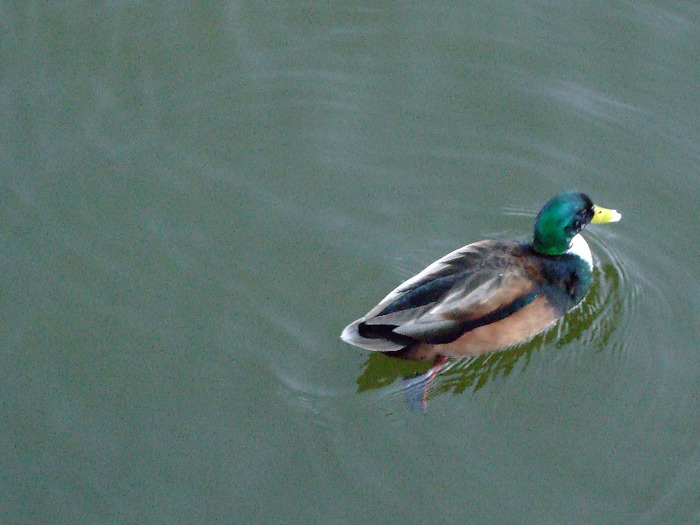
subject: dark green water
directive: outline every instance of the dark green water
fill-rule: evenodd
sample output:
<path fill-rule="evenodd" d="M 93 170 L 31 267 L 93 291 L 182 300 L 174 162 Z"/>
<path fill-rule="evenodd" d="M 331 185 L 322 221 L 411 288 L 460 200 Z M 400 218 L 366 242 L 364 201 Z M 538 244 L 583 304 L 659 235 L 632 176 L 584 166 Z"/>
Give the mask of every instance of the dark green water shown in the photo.
<path fill-rule="evenodd" d="M 0 515 L 2 523 L 700 523 L 700 265 L 698 254 L 700 11 L 696 2 L 318 3 L 262 2 L 64 2 L 1 4 L 0 293 Z M 498 355 L 456 363 L 436 380 L 425 416 L 407 410 L 397 379 L 418 367 L 358 350 L 339 341 L 340 330 L 426 264 L 460 246 L 486 237 L 528 239 L 536 210 L 553 194 L 574 187 L 623 214 L 622 222 L 585 231 L 595 257 L 594 285 L 583 305 L 545 335 Z"/>

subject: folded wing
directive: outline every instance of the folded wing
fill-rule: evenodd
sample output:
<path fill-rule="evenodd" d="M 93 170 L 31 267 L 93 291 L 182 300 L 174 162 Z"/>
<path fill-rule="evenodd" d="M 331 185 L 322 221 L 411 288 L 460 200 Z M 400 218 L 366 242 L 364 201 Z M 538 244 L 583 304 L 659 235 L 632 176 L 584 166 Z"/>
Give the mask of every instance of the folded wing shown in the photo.
<path fill-rule="evenodd" d="M 518 264 L 512 249 L 517 244 L 497 241 L 481 241 L 452 252 L 394 290 L 365 316 L 348 326 L 341 337 L 348 342 L 367 349 L 387 352 L 399 350 L 415 342 L 442 344 L 452 341 L 468 331 L 504 318 L 528 304 L 537 296 L 536 285 L 524 267 Z"/>

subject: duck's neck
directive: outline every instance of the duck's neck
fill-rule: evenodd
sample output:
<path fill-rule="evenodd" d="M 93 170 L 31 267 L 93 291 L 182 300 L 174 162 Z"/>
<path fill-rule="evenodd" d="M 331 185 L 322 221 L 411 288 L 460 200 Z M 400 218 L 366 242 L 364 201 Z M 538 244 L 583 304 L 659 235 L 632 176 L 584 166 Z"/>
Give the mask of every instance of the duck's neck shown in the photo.
<path fill-rule="evenodd" d="M 593 267 L 592 255 L 589 247 L 587 243 L 580 233 L 573 237 L 570 246 L 566 253 L 578 256 L 586 262 L 591 271 Z"/>

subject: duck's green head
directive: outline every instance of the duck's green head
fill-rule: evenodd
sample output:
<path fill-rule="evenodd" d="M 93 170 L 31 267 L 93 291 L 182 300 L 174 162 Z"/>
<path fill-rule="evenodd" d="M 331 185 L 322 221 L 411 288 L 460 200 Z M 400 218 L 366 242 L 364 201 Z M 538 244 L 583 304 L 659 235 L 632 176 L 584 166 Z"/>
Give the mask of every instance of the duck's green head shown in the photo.
<path fill-rule="evenodd" d="M 619 221 L 621 216 L 617 211 L 607 209 L 594 205 L 589 197 L 583 193 L 575 191 L 570 191 L 555 196 L 548 201 L 537 215 L 534 232 L 534 249 L 539 253 L 547 255 L 562 255 L 568 250 L 574 236 L 590 223 L 599 224 Z"/>

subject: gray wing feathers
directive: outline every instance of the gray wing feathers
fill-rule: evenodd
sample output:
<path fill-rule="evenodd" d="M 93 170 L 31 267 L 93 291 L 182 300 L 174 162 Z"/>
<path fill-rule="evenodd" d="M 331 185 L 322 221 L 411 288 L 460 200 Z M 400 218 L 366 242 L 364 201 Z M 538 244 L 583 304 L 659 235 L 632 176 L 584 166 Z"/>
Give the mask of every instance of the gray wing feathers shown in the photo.
<path fill-rule="evenodd" d="M 458 324 L 475 320 L 511 302 L 521 295 L 529 292 L 535 287 L 522 268 L 508 264 L 500 268 L 485 264 L 484 253 L 489 251 L 493 241 L 481 241 L 458 249 L 438 260 L 391 292 L 365 316 L 347 326 L 340 337 L 347 342 L 371 350 L 387 352 L 399 350 L 406 346 L 380 338 L 367 338 L 360 336 L 358 328 L 360 324 L 395 326 L 393 332 L 419 340 L 428 339 L 440 334 L 451 332 Z M 379 315 L 388 306 L 408 293 L 440 276 L 459 273 L 464 272 L 464 278 L 444 293 L 435 302 Z"/>

